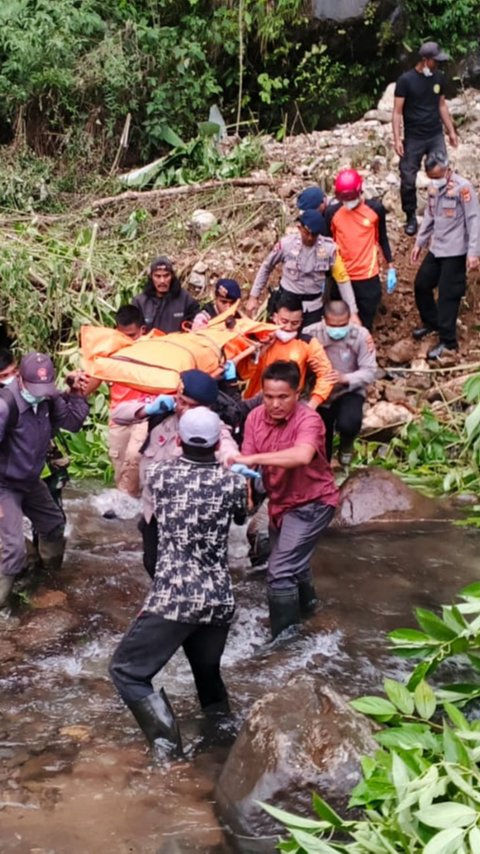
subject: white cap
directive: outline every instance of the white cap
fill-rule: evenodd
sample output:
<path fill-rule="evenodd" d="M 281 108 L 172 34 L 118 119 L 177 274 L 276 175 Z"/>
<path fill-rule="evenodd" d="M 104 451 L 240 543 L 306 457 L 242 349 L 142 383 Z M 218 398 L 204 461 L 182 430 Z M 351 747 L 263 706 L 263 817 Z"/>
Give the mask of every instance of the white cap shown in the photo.
<path fill-rule="evenodd" d="M 196 447 L 211 448 L 215 446 L 218 442 L 220 437 L 221 421 L 217 414 L 205 407 L 199 406 L 190 409 L 180 417 L 178 428 L 181 440 L 184 444 Z"/>

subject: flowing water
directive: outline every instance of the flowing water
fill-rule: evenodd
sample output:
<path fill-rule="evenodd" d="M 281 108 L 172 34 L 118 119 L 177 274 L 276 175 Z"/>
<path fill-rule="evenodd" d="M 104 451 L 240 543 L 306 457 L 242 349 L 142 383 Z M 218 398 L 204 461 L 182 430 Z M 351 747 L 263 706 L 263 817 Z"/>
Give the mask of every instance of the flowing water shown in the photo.
<path fill-rule="evenodd" d="M 4 854 L 89 854 L 93 852 L 197 852 L 227 854 L 230 848 L 215 816 L 213 786 L 227 753 L 231 733 L 221 731 L 213 742 L 202 741 L 199 713 L 189 668 L 181 652 L 168 664 L 161 681 L 171 698 L 181 722 L 187 749 L 187 760 L 161 764 L 152 755 L 128 710 L 117 698 L 107 674 L 108 661 L 122 633 L 139 608 L 149 583 L 141 565 L 138 535 L 134 520 L 106 520 L 98 514 L 103 502 L 82 489 L 71 488 L 65 503 L 70 525 L 69 547 L 62 574 L 44 579 L 28 603 L 20 600 L 0 622 L 0 851 Z M 328 532 L 316 554 L 313 569 L 323 606 L 289 642 L 268 645 L 264 578 L 249 571 L 244 528 L 232 532 L 231 558 L 238 608 L 224 657 L 223 672 L 233 703 L 233 730 L 237 730 L 253 702 L 300 670 L 314 671 L 350 697 L 379 689 L 385 675 L 400 676 L 408 665 L 389 655 L 384 633 L 398 626 L 415 625 L 411 614 L 415 606 L 434 607 L 451 600 L 463 585 L 478 578 L 479 533 L 444 524 L 417 530 L 386 529 L 376 533 Z"/>

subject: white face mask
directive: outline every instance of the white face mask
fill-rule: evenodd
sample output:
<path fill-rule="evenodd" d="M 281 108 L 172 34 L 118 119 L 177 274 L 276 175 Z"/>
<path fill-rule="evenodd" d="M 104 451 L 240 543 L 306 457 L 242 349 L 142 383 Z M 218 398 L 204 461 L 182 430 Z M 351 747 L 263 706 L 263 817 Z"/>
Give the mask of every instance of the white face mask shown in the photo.
<path fill-rule="evenodd" d="M 427 66 L 424 66 L 422 70 L 423 75 L 428 78 L 429 77 L 433 76 L 433 73 L 431 69 Z"/>
<path fill-rule="evenodd" d="M 36 406 L 42 402 L 46 399 L 44 396 L 36 396 L 30 393 L 27 389 L 23 388 L 20 392 L 25 401 L 31 405 Z"/>
<path fill-rule="evenodd" d="M 349 209 L 352 210 L 357 207 L 360 203 L 360 198 L 356 199 L 350 200 L 343 202 L 344 206 Z"/>
<path fill-rule="evenodd" d="M 447 179 L 448 178 L 444 177 L 443 178 L 431 179 L 431 185 L 436 188 L 440 189 L 444 188 L 447 184 Z"/>
<path fill-rule="evenodd" d="M 297 335 L 297 331 L 289 331 L 282 329 L 276 329 L 276 336 L 281 342 L 286 343 L 294 339 Z"/>
<path fill-rule="evenodd" d="M 13 374 L 11 375 L 6 377 L 0 380 L 0 386 L 7 386 L 11 384 L 14 380 L 15 379 L 15 375 Z"/>

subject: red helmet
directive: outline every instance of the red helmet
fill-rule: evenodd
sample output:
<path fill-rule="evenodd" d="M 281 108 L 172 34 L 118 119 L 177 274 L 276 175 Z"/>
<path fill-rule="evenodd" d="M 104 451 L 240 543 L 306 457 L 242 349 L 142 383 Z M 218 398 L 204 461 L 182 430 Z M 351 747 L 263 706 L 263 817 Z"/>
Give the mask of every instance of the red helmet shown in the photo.
<path fill-rule="evenodd" d="M 363 180 L 359 173 L 353 169 L 344 169 L 337 174 L 334 186 L 336 198 L 340 201 L 348 201 L 357 199 L 360 195 L 362 190 Z"/>

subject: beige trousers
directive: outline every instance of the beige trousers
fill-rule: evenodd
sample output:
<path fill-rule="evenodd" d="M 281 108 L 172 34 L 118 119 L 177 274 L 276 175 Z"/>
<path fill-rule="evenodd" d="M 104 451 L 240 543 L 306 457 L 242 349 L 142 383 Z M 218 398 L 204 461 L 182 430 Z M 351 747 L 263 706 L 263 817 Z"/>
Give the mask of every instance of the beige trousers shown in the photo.
<path fill-rule="evenodd" d="M 148 421 L 126 425 L 109 424 L 109 453 L 114 467 L 115 485 L 121 491 L 133 497 L 139 497 L 141 492 L 139 478 L 140 449 L 146 439 L 148 427 Z"/>

